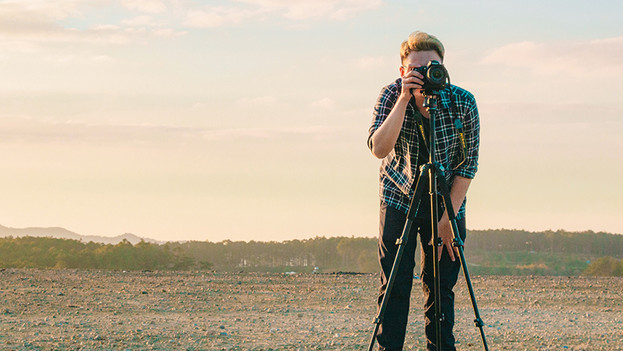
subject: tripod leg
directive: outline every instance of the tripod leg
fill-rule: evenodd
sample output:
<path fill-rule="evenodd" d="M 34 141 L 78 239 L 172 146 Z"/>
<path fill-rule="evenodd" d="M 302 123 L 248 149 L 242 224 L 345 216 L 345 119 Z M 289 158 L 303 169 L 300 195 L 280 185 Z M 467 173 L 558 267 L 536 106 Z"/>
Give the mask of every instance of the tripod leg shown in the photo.
<path fill-rule="evenodd" d="M 475 296 L 467 266 L 464 254 L 464 244 L 460 236 L 454 209 L 451 201 L 450 194 L 446 181 L 439 169 L 436 169 L 436 177 L 440 178 L 440 189 L 443 196 L 446 211 L 450 222 L 453 235 L 453 245 L 458 248 L 460 261 L 465 278 L 475 316 L 474 324 L 479 329 L 482 341 L 485 351 L 489 351 L 483 327 L 484 324 L 480 316 Z"/>
<path fill-rule="evenodd" d="M 429 168 L 429 186 L 431 221 L 431 225 L 433 260 L 434 299 L 434 313 L 436 337 L 436 349 L 442 349 L 442 335 L 441 326 L 443 318 L 441 306 L 440 268 L 438 247 L 441 246 L 441 239 L 438 234 L 438 210 L 437 187 L 437 180 L 433 168 Z"/>
<path fill-rule="evenodd" d="M 420 205 L 420 201 L 426 185 L 424 181 L 428 174 L 423 167 L 421 174 L 416 184 L 416 188 L 409 209 L 403 231 L 401 236 L 397 241 L 398 249 L 394 261 L 386 286 L 385 292 L 376 317 L 373 323 L 375 323 L 375 327 L 370 341 L 368 350 L 372 351 L 374 346 L 378 330 L 382 322 L 389 299 L 399 268 L 404 251 L 407 245 L 412 226 L 418 212 Z"/>

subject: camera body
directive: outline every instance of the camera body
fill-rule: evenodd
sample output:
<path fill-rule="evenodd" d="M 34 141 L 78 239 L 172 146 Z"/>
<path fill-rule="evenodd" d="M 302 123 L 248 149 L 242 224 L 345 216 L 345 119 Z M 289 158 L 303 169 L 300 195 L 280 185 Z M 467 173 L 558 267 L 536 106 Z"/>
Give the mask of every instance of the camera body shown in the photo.
<path fill-rule="evenodd" d="M 437 91 L 443 90 L 447 85 L 448 77 L 448 73 L 445 67 L 439 62 L 434 60 L 429 62 L 426 66 L 416 67 L 412 70 L 418 72 L 423 76 L 423 82 L 422 88 L 425 94 L 430 94 Z"/>

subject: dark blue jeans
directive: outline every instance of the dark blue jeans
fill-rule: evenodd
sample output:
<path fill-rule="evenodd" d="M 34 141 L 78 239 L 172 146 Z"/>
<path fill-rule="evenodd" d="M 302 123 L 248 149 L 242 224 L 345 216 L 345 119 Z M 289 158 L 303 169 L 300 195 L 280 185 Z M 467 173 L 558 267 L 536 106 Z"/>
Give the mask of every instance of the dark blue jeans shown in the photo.
<path fill-rule="evenodd" d="M 417 235 L 420 235 L 421 247 L 421 275 L 423 284 L 424 300 L 425 328 L 428 350 L 436 350 L 433 267 L 433 253 L 431 244 L 431 231 L 429 201 L 421 201 L 421 215 L 414 221 L 392 289 L 382 322 L 377 335 L 377 340 L 381 350 L 402 350 L 404 343 L 409 309 L 415 259 L 415 251 L 417 244 Z M 380 211 L 380 233 L 378 242 L 379 256 L 381 267 L 381 285 L 378 298 L 378 306 L 382 302 L 390 274 L 398 249 L 396 241 L 402 234 L 407 216 L 401 211 L 382 204 Z M 458 258 L 453 262 L 444 248 L 440 263 L 440 285 L 441 307 L 444 319 L 441 324 L 442 340 L 443 346 L 441 350 L 455 350 L 455 340 L 453 335 L 454 317 L 454 294 L 452 290 L 456 283 L 461 265 Z M 460 237 L 464 240 L 466 236 L 465 219 L 457 220 Z"/>

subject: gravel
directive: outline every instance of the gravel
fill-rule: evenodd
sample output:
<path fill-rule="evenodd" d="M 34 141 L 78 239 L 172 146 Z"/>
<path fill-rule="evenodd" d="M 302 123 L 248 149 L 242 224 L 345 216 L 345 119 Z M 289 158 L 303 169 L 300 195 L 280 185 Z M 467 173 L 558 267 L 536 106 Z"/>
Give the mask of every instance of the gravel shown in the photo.
<path fill-rule="evenodd" d="M 374 326 L 372 322 L 376 314 L 377 274 L 281 274 L 194 272 L 147 272 L 6 269 L 0 272 L 0 350 L 324 350 L 366 350 Z M 472 281 L 490 350 L 622 350 L 622 278 L 509 276 L 473 276 Z M 479 330 L 473 325 L 474 313 L 465 283 L 461 277 L 456 290 L 456 337 L 458 350 L 483 350 Z M 424 350 L 424 327 L 419 281 L 415 280 L 405 350 Z"/>

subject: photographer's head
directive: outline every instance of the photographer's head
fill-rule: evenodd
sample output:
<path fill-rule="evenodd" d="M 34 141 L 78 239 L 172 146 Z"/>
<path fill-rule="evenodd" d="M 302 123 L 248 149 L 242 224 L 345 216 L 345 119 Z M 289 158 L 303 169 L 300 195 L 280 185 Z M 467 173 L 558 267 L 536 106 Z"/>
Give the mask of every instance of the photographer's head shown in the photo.
<path fill-rule="evenodd" d="M 423 51 L 435 51 L 439 57 L 438 61 L 442 63 L 444 56 L 444 47 L 440 40 L 434 36 L 420 31 L 415 32 L 411 33 L 407 40 L 401 44 L 400 53 L 402 64 L 405 65 L 405 61 L 408 57 L 410 53 L 414 52 Z"/>
<path fill-rule="evenodd" d="M 444 46 L 436 37 L 420 31 L 417 31 L 409 35 L 408 39 L 401 44 L 400 52 L 401 62 L 400 72 L 404 86 L 410 88 L 414 96 L 418 96 L 421 92 L 420 88 L 423 83 L 421 73 L 415 73 L 414 68 L 425 66 L 431 61 L 443 62 L 444 52 Z"/>

